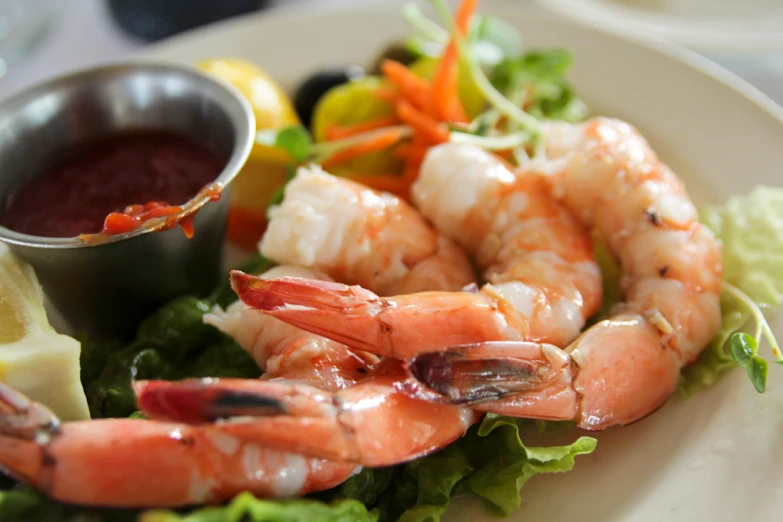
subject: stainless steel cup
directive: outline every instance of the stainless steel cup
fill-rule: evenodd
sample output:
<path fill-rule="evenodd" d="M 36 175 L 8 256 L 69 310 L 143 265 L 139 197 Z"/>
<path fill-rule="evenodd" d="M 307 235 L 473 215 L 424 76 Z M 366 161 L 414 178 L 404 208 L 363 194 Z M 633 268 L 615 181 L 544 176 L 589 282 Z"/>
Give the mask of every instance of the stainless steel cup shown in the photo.
<path fill-rule="evenodd" d="M 0 105 L 0 201 L 5 209 L 8 198 L 19 185 L 43 172 L 78 146 L 115 132 L 133 129 L 164 129 L 182 132 L 215 145 L 229 160 L 216 181 L 225 187 L 222 199 L 203 206 L 194 219 L 194 237 L 188 240 L 179 228 L 162 231 L 138 230 L 114 237 L 105 243 L 90 245 L 76 238 L 50 238 L 21 234 L 0 226 L 0 240 L 7 242 L 14 253 L 32 265 L 49 299 L 75 330 L 83 329 L 95 335 L 130 336 L 137 322 L 165 301 L 183 294 L 206 295 L 219 281 L 229 197 L 229 184 L 247 160 L 254 139 L 255 121 L 250 105 L 233 87 L 206 76 L 189 67 L 143 62 L 135 62 L 100 67 L 53 80 L 8 99 Z"/>

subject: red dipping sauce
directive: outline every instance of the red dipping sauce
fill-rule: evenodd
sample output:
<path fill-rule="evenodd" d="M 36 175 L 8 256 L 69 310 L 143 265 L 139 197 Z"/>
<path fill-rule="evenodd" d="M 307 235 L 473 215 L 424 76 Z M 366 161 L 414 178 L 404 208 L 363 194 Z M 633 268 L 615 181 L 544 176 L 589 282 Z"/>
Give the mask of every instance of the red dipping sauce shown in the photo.
<path fill-rule="evenodd" d="M 17 232 L 44 237 L 74 237 L 86 234 L 119 234 L 138 228 L 144 220 L 176 215 L 184 204 L 217 178 L 227 161 L 212 145 L 173 132 L 153 130 L 141 130 L 121 134 L 90 144 L 47 172 L 21 186 L 12 196 L 3 214 L 2 225 Z M 212 189 L 211 199 L 219 198 L 219 189 Z"/>

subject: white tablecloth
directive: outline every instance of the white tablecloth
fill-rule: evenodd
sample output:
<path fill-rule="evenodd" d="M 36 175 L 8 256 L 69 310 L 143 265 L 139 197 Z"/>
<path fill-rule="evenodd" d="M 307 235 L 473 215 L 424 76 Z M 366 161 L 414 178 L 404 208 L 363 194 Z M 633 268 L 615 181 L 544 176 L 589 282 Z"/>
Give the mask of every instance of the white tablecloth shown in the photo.
<path fill-rule="evenodd" d="M 105 6 L 104 0 L 58 0 L 69 3 L 64 14 L 44 42 L 21 62 L 13 66 L 0 81 L 0 100 L 11 93 L 49 77 L 104 61 L 118 59 L 142 47 L 144 43 L 125 34 L 114 24 Z M 783 106 L 783 53 L 745 53 L 732 55 L 724 53 L 707 56 L 736 73 L 764 92 L 779 104 Z M 312 2 L 335 4 L 358 2 L 380 2 L 384 0 L 273 0 L 277 4 L 290 4 Z"/>

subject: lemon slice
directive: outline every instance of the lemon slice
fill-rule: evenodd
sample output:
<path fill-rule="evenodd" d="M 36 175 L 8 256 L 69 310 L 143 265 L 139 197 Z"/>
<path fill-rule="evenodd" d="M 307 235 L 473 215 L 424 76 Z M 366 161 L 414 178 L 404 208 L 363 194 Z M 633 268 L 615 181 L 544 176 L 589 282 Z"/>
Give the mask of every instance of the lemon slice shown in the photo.
<path fill-rule="evenodd" d="M 43 292 L 31 267 L 17 259 L 4 243 L 0 243 L 0 380 L 34 400 L 46 405 L 63 420 L 89 419 L 89 412 L 85 395 L 80 379 L 80 343 L 73 338 L 56 333 L 49 323 L 43 304 Z"/>
<path fill-rule="evenodd" d="M 257 130 L 276 130 L 299 124 L 300 122 L 292 103 L 282 88 L 263 70 L 254 64 L 240 59 L 232 58 L 221 58 L 201 61 L 196 64 L 197 68 L 206 73 L 229 83 L 238 89 L 251 105 L 255 118 Z M 271 163 L 275 163 L 284 165 L 290 163 L 292 159 L 287 153 L 279 149 L 255 143 L 251 152 L 251 159 Z"/>

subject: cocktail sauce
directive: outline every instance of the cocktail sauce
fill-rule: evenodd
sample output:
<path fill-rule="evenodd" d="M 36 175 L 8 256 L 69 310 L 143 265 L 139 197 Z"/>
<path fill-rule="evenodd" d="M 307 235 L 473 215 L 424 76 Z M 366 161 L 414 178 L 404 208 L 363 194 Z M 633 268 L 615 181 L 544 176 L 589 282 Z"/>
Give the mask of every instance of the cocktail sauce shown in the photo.
<path fill-rule="evenodd" d="M 162 217 L 175 218 L 183 205 L 216 179 L 226 164 L 226 159 L 211 145 L 174 132 L 154 130 L 140 130 L 120 134 L 89 144 L 46 172 L 21 186 L 12 196 L 3 214 L 2 225 L 20 233 L 46 237 L 74 237 L 89 234 L 113 235 L 128 232 L 142 226 L 145 221 Z M 220 197 L 217 191 L 212 198 Z"/>

